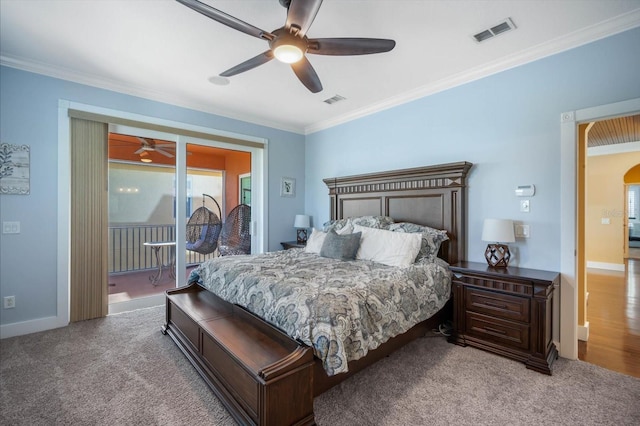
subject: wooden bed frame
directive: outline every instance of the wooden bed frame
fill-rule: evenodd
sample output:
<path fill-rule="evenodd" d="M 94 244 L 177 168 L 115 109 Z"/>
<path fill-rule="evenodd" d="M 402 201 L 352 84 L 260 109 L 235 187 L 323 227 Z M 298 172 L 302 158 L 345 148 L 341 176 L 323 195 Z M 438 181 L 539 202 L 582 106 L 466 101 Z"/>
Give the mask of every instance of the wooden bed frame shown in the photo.
<path fill-rule="evenodd" d="M 437 314 L 401 335 L 394 337 L 362 359 L 349 363 L 349 372 L 329 377 L 310 347 L 289 337 L 268 323 L 240 307 L 224 301 L 196 284 L 166 291 L 166 323 L 161 331 L 171 337 L 236 420 L 242 424 L 273 425 L 314 425 L 313 398 L 430 330 L 450 316 L 450 303 Z M 368 215 L 383 215 L 392 217 L 396 222 L 410 222 L 447 230 L 450 239 L 442 245 L 439 256 L 451 264 L 463 259 L 465 252 L 466 190 L 466 177 L 472 163 L 461 162 L 424 167 L 328 179 L 323 180 L 329 188 L 331 219 Z"/>

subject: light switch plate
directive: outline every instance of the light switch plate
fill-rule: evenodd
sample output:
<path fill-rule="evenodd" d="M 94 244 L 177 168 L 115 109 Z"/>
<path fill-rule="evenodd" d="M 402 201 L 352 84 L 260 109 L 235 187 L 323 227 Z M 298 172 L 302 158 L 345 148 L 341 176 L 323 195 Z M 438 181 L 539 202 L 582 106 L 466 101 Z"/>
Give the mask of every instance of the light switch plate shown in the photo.
<path fill-rule="evenodd" d="M 515 237 L 520 238 L 529 238 L 530 236 L 530 225 L 516 224 L 515 227 Z"/>
<path fill-rule="evenodd" d="M 523 212 L 530 212 L 530 200 L 526 199 L 528 200 L 520 200 L 520 211 Z"/>

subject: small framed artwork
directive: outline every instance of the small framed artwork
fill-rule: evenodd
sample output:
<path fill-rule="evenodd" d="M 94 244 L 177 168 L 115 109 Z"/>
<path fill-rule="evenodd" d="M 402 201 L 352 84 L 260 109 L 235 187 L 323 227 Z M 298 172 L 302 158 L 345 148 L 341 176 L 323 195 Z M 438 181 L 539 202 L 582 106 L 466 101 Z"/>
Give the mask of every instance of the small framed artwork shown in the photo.
<path fill-rule="evenodd" d="M 5 143 L 0 144 L 0 194 L 9 194 L 26 195 L 30 194 L 30 147 L 27 145 L 16 145 Z"/>
<path fill-rule="evenodd" d="M 293 178 L 286 177 L 282 177 L 281 181 L 281 185 L 280 192 L 281 197 L 295 197 L 295 179 Z"/>

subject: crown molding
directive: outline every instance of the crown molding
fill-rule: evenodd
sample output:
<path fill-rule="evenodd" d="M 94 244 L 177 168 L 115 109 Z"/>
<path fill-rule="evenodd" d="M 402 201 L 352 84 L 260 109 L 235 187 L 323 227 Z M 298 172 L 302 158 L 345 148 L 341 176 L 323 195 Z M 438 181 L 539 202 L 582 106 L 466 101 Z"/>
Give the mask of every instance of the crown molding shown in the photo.
<path fill-rule="evenodd" d="M 303 135 L 304 127 L 288 126 L 281 123 L 246 114 L 236 114 L 206 105 L 187 101 L 183 98 L 169 95 L 142 87 L 126 84 L 65 68 L 53 66 L 49 64 L 4 55 L 0 55 L 0 65 L 63 80 L 129 95 L 207 113 L 227 118 Z"/>
<path fill-rule="evenodd" d="M 422 98 L 440 92 L 522 65 L 626 31 L 640 26 L 640 9 L 638 9 L 541 44 L 493 62 L 448 77 L 421 87 L 389 98 L 385 100 L 331 119 L 313 123 L 307 126 L 294 126 L 248 114 L 234 113 L 207 105 L 187 101 L 183 98 L 144 88 L 110 80 L 64 68 L 0 54 L 0 65 L 18 69 L 68 81 L 173 105 L 270 128 L 305 135 L 317 132 Z"/>
<path fill-rule="evenodd" d="M 632 11 L 541 44 L 482 66 L 471 69 L 407 92 L 394 96 L 383 101 L 349 113 L 305 127 L 305 135 L 329 128 L 406 103 L 440 92 L 528 63 L 602 39 L 640 26 L 640 8 Z"/>

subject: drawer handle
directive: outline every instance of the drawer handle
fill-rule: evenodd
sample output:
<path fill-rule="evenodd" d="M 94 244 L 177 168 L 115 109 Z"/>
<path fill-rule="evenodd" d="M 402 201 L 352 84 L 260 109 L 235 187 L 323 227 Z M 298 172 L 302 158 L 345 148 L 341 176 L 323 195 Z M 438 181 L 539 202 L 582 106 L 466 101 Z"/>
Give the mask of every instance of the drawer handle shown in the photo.
<path fill-rule="evenodd" d="M 506 331 L 492 328 L 490 327 L 484 327 L 484 330 L 487 331 L 496 333 L 505 335 L 506 333 Z"/>
<path fill-rule="evenodd" d="M 503 309 L 507 309 L 508 307 L 507 305 L 494 303 L 490 302 L 486 302 L 483 304 L 490 306 Z"/>

